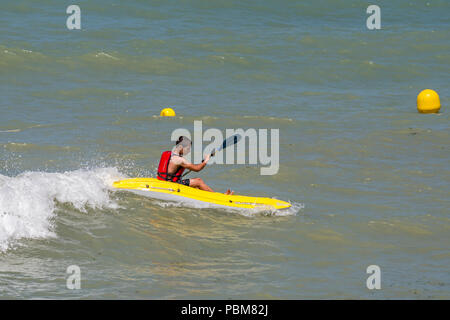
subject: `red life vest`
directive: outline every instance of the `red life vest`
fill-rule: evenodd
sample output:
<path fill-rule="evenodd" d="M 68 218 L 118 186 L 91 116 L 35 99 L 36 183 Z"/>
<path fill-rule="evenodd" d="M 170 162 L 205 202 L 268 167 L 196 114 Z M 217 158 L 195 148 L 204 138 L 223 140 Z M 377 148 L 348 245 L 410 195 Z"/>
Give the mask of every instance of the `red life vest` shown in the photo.
<path fill-rule="evenodd" d="M 163 152 L 160 160 L 157 172 L 157 179 L 162 180 L 176 182 L 180 179 L 183 172 L 185 168 L 184 169 L 181 165 L 178 169 L 175 173 L 176 174 L 169 174 L 168 171 L 169 163 L 172 155 L 172 151 L 167 151 Z"/>

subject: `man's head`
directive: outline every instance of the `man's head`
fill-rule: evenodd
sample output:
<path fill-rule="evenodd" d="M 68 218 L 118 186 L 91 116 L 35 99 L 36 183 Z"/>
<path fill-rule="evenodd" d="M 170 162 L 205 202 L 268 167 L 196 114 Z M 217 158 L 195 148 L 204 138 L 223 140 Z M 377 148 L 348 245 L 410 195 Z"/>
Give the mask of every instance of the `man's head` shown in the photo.
<path fill-rule="evenodd" d="M 190 151 L 192 143 L 190 139 L 184 136 L 180 136 L 178 140 L 176 142 L 175 150 L 178 154 L 183 155 L 187 155 Z"/>

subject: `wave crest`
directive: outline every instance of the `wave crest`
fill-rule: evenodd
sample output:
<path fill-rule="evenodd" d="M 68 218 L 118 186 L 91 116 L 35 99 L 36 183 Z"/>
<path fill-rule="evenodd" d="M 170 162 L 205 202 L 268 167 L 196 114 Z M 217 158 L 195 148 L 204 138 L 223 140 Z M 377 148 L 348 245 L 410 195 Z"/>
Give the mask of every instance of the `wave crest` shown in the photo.
<path fill-rule="evenodd" d="M 69 203 L 82 212 L 86 212 L 86 208 L 118 208 L 117 203 L 110 198 L 108 191 L 111 187 L 113 181 L 125 177 L 115 168 L 101 168 L 90 170 L 83 169 L 62 173 L 32 172 L 26 172 L 14 177 L 0 175 L 0 252 L 5 251 L 10 248 L 20 239 L 55 238 L 53 220 L 55 216 L 56 202 Z"/>

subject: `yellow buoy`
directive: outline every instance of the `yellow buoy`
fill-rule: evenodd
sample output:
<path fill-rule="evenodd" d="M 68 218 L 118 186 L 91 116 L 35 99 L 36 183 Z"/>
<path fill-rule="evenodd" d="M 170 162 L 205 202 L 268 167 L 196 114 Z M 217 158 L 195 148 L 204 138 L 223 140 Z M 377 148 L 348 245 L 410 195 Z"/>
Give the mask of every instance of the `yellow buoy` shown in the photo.
<path fill-rule="evenodd" d="M 420 113 L 437 113 L 440 109 L 441 106 L 439 96 L 436 91 L 430 89 L 426 89 L 419 93 L 419 94 L 417 98 L 417 108 Z"/>
<path fill-rule="evenodd" d="M 169 117 L 174 116 L 176 115 L 174 110 L 171 108 L 164 108 L 162 111 L 161 109 L 160 116 L 164 116 Z"/>

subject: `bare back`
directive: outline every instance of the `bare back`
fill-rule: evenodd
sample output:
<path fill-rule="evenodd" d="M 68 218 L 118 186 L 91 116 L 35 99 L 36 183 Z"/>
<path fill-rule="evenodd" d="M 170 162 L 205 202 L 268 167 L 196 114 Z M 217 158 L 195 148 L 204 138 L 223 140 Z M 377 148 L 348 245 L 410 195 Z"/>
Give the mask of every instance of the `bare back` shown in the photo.
<path fill-rule="evenodd" d="M 175 154 L 172 154 L 168 167 L 168 173 L 173 175 L 174 174 L 176 173 L 180 166 L 187 164 L 189 164 L 189 162 L 184 158 Z"/>

